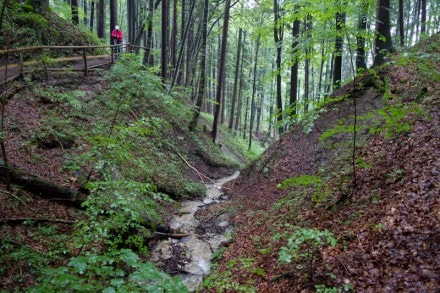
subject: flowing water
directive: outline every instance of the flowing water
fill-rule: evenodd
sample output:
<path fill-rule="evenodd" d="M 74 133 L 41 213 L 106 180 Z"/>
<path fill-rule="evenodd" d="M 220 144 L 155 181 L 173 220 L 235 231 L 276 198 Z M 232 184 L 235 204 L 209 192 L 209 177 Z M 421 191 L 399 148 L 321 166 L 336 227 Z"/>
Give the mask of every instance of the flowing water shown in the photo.
<path fill-rule="evenodd" d="M 191 292 L 195 291 L 198 285 L 203 281 L 203 277 L 209 273 L 212 255 L 219 248 L 221 244 L 227 240 L 226 236 L 229 231 L 228 214 L 223 212 L 217 214 L 204 223 L 195 218 L 195 213 L 200 210 L 209 206 L 217 204 L 228 199 L 222 192 L 222 185 L 229 181 L 236 179 L 240 173 L 237 170 L 233 175 L 217 180 L 211 184 L 206 184 L 207 191 L 206 196 L 203 200 L 188 200 L 181 202 L 181 206 L 170 222 L 170 228 L 177 237 L 169 237 L 159 242 L 151 251 L 151 260 L 166 271 L 171 274 L 180 276 Z"/>

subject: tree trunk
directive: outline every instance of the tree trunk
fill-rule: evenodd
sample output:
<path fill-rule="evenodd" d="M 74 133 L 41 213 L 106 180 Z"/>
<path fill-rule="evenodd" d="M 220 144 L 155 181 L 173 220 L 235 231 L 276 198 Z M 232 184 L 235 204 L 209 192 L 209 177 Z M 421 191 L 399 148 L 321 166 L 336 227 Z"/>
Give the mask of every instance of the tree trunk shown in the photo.
<path fill-rule="evenodd" d="M 86 28 L 88 24 L 88 4 L 87 0 L 83 0 L 83 14 L 84 12 L 83 19 L 83 24 Z"/>
<path fill-rule="evenodd" d="M 364 36 L 368 27 L 367 20 L 368 8 L 368 4 L 369 3 L 365 2 L 361 4 L 361 10 L 359 14 L 358 25 L 358 29 L 356 37 L 357 44 L 356 45 L 356 69 L 358 72 L 361 70 L 367 69 L 366 60 L 365 62 L 366 57 L 365 46 L 365 38 Z"/>
<path fill-rule="evenodd" d="M 426 0 L 421 0 L 421 31 L 420 29 L 421 34 L 425 34 L 426 32 L 426 25 L 427 13 Z"/>
<path fill-rule="evenodd" d="M 398 11 L 399 15 L 398 22 L 399 34 L 399 38 L 400 46 L 403 47 L 404 47 L 405 42 L 404 41 L 405 37 L 404 26 L 404 5 L 403 0 L 399 0 L 399 5 L 398 3 L 399 8 Z"/>
<path fill-rule="evenodd" d="M 82 201 L 78 192 L 55 184 L 33 175 L 27 173 L 18 169 L 7 167 L 2 163 L 0 161 L 0 178 L 4 179 L 5 174 L 9 174 L 10 179 L 11 183 L 18 185 L 23 186 L 23 189 L 27 190 L 39 196 L 51 199 L 71 202 L 75 204 L 80 204 Z"/>
<path fill-rule="evenodd" d="M 393 51 L 393 47 L 392 42 L 390 30 L 390 0 L 377 0 L 376 30 L 375 43 L 375 52 L 374 65 L 376 66 L 381 65 L 385 63 L 385 58 L 387 54 Z"/>
<path fill-rule="evenodd" d="M 283 128 L 281 124 L 282 120 L 282 91 L 281 68 L 282 49 L 283 35 L 283 25 L 279 23 L 280 21 L 279 3 L 278 0 L 274 0 L 274 38 L 276 49 L 276 75 L 275 73 L 276 81 L 276 91 L 277 113 L 277 120 L 279 124 L 279 130 L 280 135 L 283 131 Z"/>
<path fill-rule="evenodd" d="M 175 65 L 172 83 L 171 84 L 171 88 L 173 88 L 177 81 L 181 66 L 184 53 L 185 44 L 187 39 L 190 23 L 186 24 L 185 30 L 180 42 L 179 48 L 179 52 L 177 61 Z M 189 14 L 188 21 L 191 22 L 193 18 L 193 13 L 195 5 L 195 0 L 193 0 L 191 4 L 190 12 Z M 202 38 L 205 37 L 205 38 L 208 36 L 203 36 L 203 32 L 201 32 L 202 36 Z M 202 28 L 203 26 L 205 24 L 202 24 Z M 206 51 L 205 54 L 206 56 Z"/>
<path fill-rule="evenodd" d="M 256 48 L 254 61 L 253 76 L 252 92 L 251 103 L 251 112 L 250 119 L 249 134 L 249 138 L 248 149 L 250 150 L 252 146 L 252 133 L 254 124 L 255 116 L 256 105 L 255 100 L 256 91 L 257 71 L 257 67 L 259 55 L 260 41 L 261 36 L 259 34 L 256 41 Z"/>
<path fill-rule="evenodd" d="M 297 94 L 298 90 L 298 71 L 299 67 L 298 64 L 298 44 L 299 46 L 298 40 L 300 32 L 300 21 L 296 18 L 293 24 L 292 35 L 293 40 L 292 43 L 292 52 L 294 60 L 291 67 L 290 90 L 290 98 L 289 102 L 291 109 L 291 116 L 295 115 L 296 113 Z M 298 11 L 297 9 L 296 7 L 296 11 Z"/>
<path fill-rule="evenodd" d="M 154 6 L 154 0 L 149 0 L 149 7 L 147 20 L 147 24 L 146 41 L 145 40 L 146 46 L 144 56 L 143 64 L 152 66 L 154 65 L 152 53 L 151 55 L 153 32 L 153 19 L 155 7 Z"/>
<path fill-rule="evenodd" d="M 244 44 L 243 47 L 243 52 L 241 55 L 241 61 L 239 83 L 240 83 L 239 87 L 238 98 L 237 113 L 235 121 L 235 125 L 234 127 L 235 131 L 238 131 L 239 125 L 241 121 L 242 112 L 243 106 L 243 97 L 244 77 L 244 67 L 245 55 Z M 246 32 L 243 33 L 243 38 L 242 43 L 245 44 L 246 36 Z"/>
<path fill-rule="evenodd" d="M 71 0 L 71 6 L 72 22 L 73 24 L 78 25 L 79 23 L 78 4 L 78 0 Z"/>
<path fill-rule="evenodd" d="M 162 0 L 162 14 L 161 21 L 162 25 L 161 42 L 161 74 L 163 82 L 167 81 L 168 73 L 167 69 L 168 63 L 168 49 L 169 27 L 169 0 Z"/>
<path fill-rule="evenodd" d="M 218 126 L 221 103 L 223 90 L 224 89 L 225 73 L 224 75 L 226 62 L 227 44 L 228 31 L 230 12 L 230 0 L 226 0 L 225 5 L 225 9 L 223 25 L 222 38 L 221 49 L 219 63 L 219 71 L 218 78 L 219 78 L 217 87 L 216 96 L 216 104 L 214 110 L 214 118 L 212 134 L 213 138 L 213 142 L 216 143 L 217 139 Z"/>
<path fill-rule="evenodd" d="M 310 45 L 307 45 L 305 49 L 306 56 L 305 61 L 305 66 L 304 71 L 305 69 L 304 78 L 304 112 L 308 112 L 308 107 L 310 92 L 309 94 L 310 84 L 310 59 L 309 55 L 311 50 Z M 306 39 L 309 40 L 311 39 L 312 21 L 312 15 L 308 14 L 306 18 L 305 25 L 306 35 Z"/>
<path fill-rule="evenodd" d="M 90 18 L 90 23 L 89 27 L 90 31 L 92 31 L 93 33 L 94 27 L 94 23 L 95 7 L 95 1 L 93 0 L 91 1 Z"/>
<path fill-rule="evenodd" d="M 97 34 L 99 38 L 104 39 L 105 39 L 105 4 L 104 0 L 99 0 L 98 4 L 97 15 L 97 22 L 98 20 L 97 27 Z"/>
<path fill-rule="evenodd" d="M 334 89 L 338 89 L 341 85 L 342 77 L 342 64 L 343 44 L 344 38 L 343 34 L 343 30 L 345 25 L 346 14 L 341 6 L 340 9 L 336 14 L 335 19 L 336 17 L 336 28 L 335 51 L 334 68 L 333 75 L 333 85 Z"/>
<path fill-rule="evenodd" d="M 242 44 L 242 38 L 243 32 L 242 28 L 239 28 L 237 46 L 237 52 L 236 59 L 235 72 L 233 89 L 233 93 L 231 105 L 230 117 L 228 127 L 230 129 L 232 129 L 234 121 L 235 109 L 235 105 L 236 103 L 238 90 L 239 74 L 241 66 L 240 65 L 241 56 Z"/>
<path fill-rule="evenodd" d="M 200 85 L 198 91 L 196 103 L 196 107 L 194 111 L 194 115 L 189 127 L 192 132 L 196 129 L 197 123 L 200 113 L 203 102 L 203 98 L 205 93 L 206 81 L 206 74 L 207 76 L 206 67 L 206 62 L 207 40 L 207 32 L 209 9 L 209 0 L 204 0 L 204 8 L 201 34 L 202 40 L 201 38 L 201 43 L 200 68 Z"/>
<path fill-rule="evenodd" d="M 173 0 L 173 16 L 172 20 L 171 39 L 171 50 L 170 54 L 171 58 L 171 64 L 173 68 L 173 73 L 176 77 L 177 75 L 177 65 L 176 67 L 177 61 L 176 57 L 177 55 L 177 0 Z"/>
<path fill-rule="evenodd" d="M 111 35 L 111 31 L 116 27 L 114 26 L 118 24 L 117 21 L 117 0 L 110 0 L 110 33 Z M 112 39 L 110 37 L 110 44 L 113 45 Z"/>

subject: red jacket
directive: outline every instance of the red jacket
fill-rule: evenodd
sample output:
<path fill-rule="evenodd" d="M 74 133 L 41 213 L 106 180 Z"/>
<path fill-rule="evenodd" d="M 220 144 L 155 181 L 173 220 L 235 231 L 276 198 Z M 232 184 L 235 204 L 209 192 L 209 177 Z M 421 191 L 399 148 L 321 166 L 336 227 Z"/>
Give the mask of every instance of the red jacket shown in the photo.
<path fill-rule="evenodd" d="M 123 38 L 123 34 L 121 30 L 117 29 L 119 30 L 114 29 L 111 34 L 112 39 L 116 39 L 119 42 L 121 42 Z"/>

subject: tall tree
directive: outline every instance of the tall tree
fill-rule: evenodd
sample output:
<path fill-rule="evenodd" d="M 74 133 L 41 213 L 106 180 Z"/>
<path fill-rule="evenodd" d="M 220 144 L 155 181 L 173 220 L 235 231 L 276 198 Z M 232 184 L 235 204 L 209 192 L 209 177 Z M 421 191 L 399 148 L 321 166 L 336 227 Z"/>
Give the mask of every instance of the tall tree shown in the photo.
<path fill-rule="evenodd" d="M 177 57 L 177 36 L 178 32 L 177 25 L 177 0 L 173 0 L 173 14 L 172 18 L 171 39 L 170 52 L 171 60 L 171 64 L 175 72 L 173 74 L 177 76 L 176 64 L 177 62 L 176 55 Z"/>
<path fill-rule="evenodd" d="M 283 39 L 284 27 L 280 19 L 280 13 L 279 0 L 274 0 L 274 38 L 276 49 L 276 67 L 275 71 L 276 83 L 276 92 L 277 114 L 277 118 L 279 125 L 279 133 L 281 134 L 283 131 L 283 127 L 281 126 L 282 116 L 282 84 L 281 69 L 282 47 Z"/>
<path fill-rule="evenodd" d="M 310 65 L 312 46 L 311 47 L 312 41 L 312 30 L 313 18 L 311 13 L 307 13 L 306 19 L 304 23 L 306 38 L 305 54 L 304 77 L 304 112 L 308 112 L 310 92 Z"/>
<path fill-rule="evenodd" d="M 292 52 L 294 60 L 291 67 L 290 90 L 290 99 L 289 101 L 291 109 L 291 115 L 296 115 L 296 108 L 298 88 L 298 73 L 299 65 L 298 58 L 297 53 L 298 55 L 298 47 L 299 43 L 298 40 L 300 33 L 300 21 L 296 16 L 295 18 L 292 30 Z M 298 7 L 295 7 L 295 13 L 299 12 L 298 11 Z"/>
<path fill-rule="evenodd" d="M 151 53 L 152 46 L 153 32 L 153 19 L 155 7 L 154 6 L 154 0 L 149 0 L 148 4 L 149 8 L 148 9 L 147 24 L 146 37 L 145 44 L 145 48 L 143 64 L 145 65 L 147 64 L 153 66 L 154 64 L 153 60 L 153 56 Z"/>
<path fill-rule="evenodd" d="M 174 65 L 173 80 L 172 78 L 171 89 L 175 85 L 178 79 L 183 58 L 184 54 L 184 50 L 188 35 L 188 32 L 190 27 L 190 23 L 193 18 L 193 14 L 196 0 L 192 0 L 189 14 L 188 19 L 189 22 L 186 25 L 179 45 L 178 56 L 176 63 Z M 203 32 L 201 32 L 202 38 L 207 37 L 203 35 Z M 208 11 L 209 13 L 209 9 L 208 7 Z M 204 23 L 202 23 L 203 27 Z"/>
<path fill-rule="evenodd" d="M 426 29 L 427 11 L 427 5 L 426 0 L 420 0 L 421 12 L 421 34 L 425 34 L 426 33 Z"/>
<path fill-rule="evenodd" d="M 333 85 L 334 88 L 336 89 L 340 87 L 342 79 L 342 62 L 343 46 L 344 36 L 343 32 L 345 24 L 346 16 L 344 9 L 345 3 L 339 3 L 338 11 L 337 11 L 335 16 L 336 22 L 336 33 L 334 57 Z"/>
<path fill-rule="evenodd" d="M 255 113 L 256 109 L 255 97 L 257 88 L 256 84 L 257 82 L 257 72 L 259 55 L 260 41 L 261 36 L 259 33 L 257 39 L 256 44 L 255 55 L 253 73 L 252 95 L 251 100 L 251 109 L 249 133 L 249 139 L 248 148 L 250 151 L 252 144 L 252 134 L 254 122 Z"/>
<path fill-rule="evenodd" d="M 80 24 L 79 23 L 78 3 L 78 0 L 71 0 L 71 7 L 72 23 L 76 25 Z"/>
<path fill-rule="evenodd" d="M 218 81 L 216 95 L 216 102 L 214 110 L 214 119 L 212 133 L 213 138 L 213 142 L 216 143 L 217 139 L 218 126 L 221 103 L 224 86 L 225 76 L 224 72 L 225 72 L 227 45 L 228 32 L 230 12 L 230 0 L 225 0 L 225 10 L 224 15 L 222 35 L 221 48 L 219 63 L 219 68 Z"/>
<path fill-rule="evenodd" d="M 83 25 L 86 26 L 88 25 L 88 4 L 87 0 L 83 0 Z"/>
<path fill-rule="evenodd" d="M 235 72 L 233 89 L 233 93 L 231 105 L 230 117 L 228 127 L 230 129 L 232 129 L 234 121 L 235 108 L 237 97 L 238 92 L 239 74 L 241 66 L 240 63 L 241 59 L 242 41 L 243 29 L 239 27 L 237 46 L 237 52 L 236 59 Z"/>
<path fill-rule="evenodd" d="M 367 68 L 366 61 L 365 41 L 365 37 L 368 26 L 367 19 L 368 15 L 368 8 L 369 6 L 368 1 L 362 1 L 359 14 L 358 24 L 356 38 L 356 70 L 358 71 Z"/>
<path fill-rule="evenodd" d="M 168 47 L 169 40 L 168 42 L 169 36 L 169 12 L 170 8 L 169 4 L 169 0 L 162 0 L 162 10 L 161 23 L 162 25 L 161 30 L 162 28 L 161 37 L 161 75 L 164 83 L 167 80 L 168 72 L 167 73 L 168 61 Z"/>
<path fill-rule="evenodd" d="M 34 10 L 39 13 L 44 14 L 48 8 L 49 6 L 49 0 L 33 0 L 32 3 Z M 2 2 L 5 2 L 4 5 L 7 3 L 4 1 Z"/>
<path fill-rule="evenodd" d="M 393 51 L 393 47 L 392 42 L 390 30 L 391 26 L 390 21 L 390 0 L 377 0 L 376 21 L 375 50 L 374 64 L 375 66 L 384 64 L 386 55 Z"/>
<path fill-rule="evenodd" d="M 110 7 L 110 33 L 116 27 L 114 26 L 118 24 L 117 21 L 117 0 L 111 0 L 109 1 Z M 112 40 L 110 40 L 110 44 L 112 44 Z"/>
<path fill-rule="evenodd" d="M 105 37 L 105 2 L 104 0 L 100 0 L 98 1 L 97 18 L 97 34 L 99 38 L 104 39 Z"/>
<path fill-rule="evenodd" d="M 94 29 L 94 22 L 95 16 L 94 18 L 95 12 L 95 1 L 93 0 L 91 0 L 90 18 L 90 23 L 89 27 L 90 31 L 93 31 Z"/>
<path fill-rule="evenodd" d="M 204 0 L 203 15 L 201 35 L 200 73 L 200 85 L 198 91 L 196 103 L 196 109 L 195 107 L 194 115 L 189 127 L 191 131 L 195 130 L 200 113 L 206 88 L 206 64 L 207 42 L 207 29 L 208 25 L 209 5 L 209 0 Z"/>
<path fill-rule="evenodd" d="M 398 7 L 398 15 L 399 15 L 398 19 L 399 37 L 400 46 L 403 47 L 404 45 L 405 34 L 404 29 L 404 2 L 403 0 L 399 0 Z"/>

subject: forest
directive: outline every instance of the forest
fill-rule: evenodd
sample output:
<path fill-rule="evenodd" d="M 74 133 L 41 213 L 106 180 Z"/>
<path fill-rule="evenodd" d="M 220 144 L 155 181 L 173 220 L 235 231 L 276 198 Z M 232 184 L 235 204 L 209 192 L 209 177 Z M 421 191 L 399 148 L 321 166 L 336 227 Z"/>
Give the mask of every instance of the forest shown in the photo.
<path fill-rule="evenodd" d="M 0 5 L 0 150 L 0 292 L 429 292 L 440 291 L 440 190 L 439 105 L 440 83 L 440 2 L 432 0 L 358 0 L 172 0 L 1 0 Z"/>

